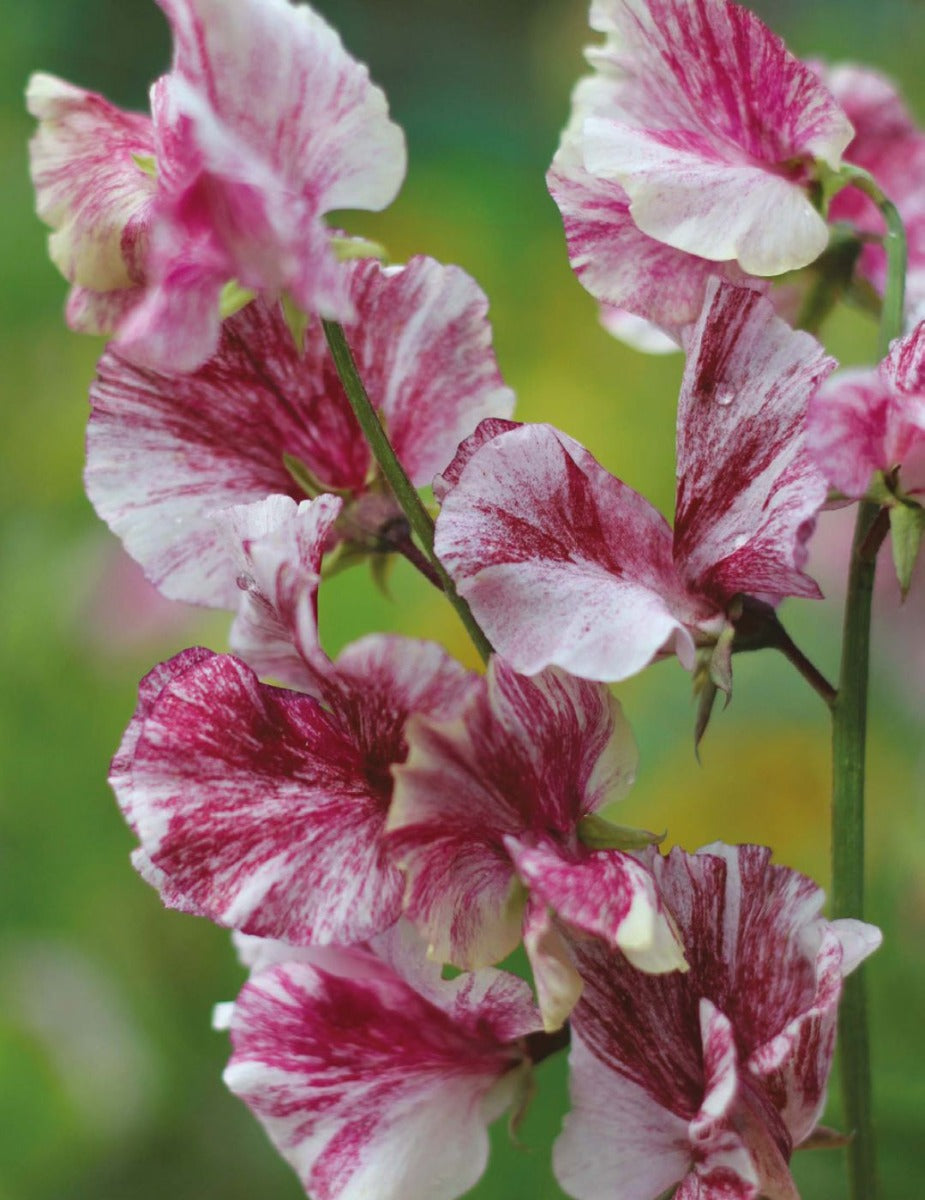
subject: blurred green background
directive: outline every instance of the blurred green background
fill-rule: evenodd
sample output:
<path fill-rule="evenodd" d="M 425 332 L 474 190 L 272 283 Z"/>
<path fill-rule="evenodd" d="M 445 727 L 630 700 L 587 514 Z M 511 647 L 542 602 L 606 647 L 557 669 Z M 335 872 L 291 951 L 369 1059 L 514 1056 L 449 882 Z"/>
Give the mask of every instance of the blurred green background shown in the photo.
<path fill-rule="evenodd" d="M 131 843 L 105 782 L 108 761 L 132 712 L 137 680 L 155 662 L 196 641 L 224 649 L 227 618 L 167 605 L 149 591 L 90 509 L 80 487 L 85 398 L 100 345 L 67 332 L 60 317 L 66 287 L 44 255 L 45 231 L 32 215 L 21 92 L 31 69 L 47 69 L 131 107 L 144 108 L 147 84 L 168 64 L 168 38 L 160 12 L 146 0 L 40 0 L 5 6 L 0 53 L 0 357 L 3 394 L 0 504 L 0 1200 L 295 1200 L 302 1190 L 246 1111 L 221 1085 L 226 1038 L 208 1030 L 211 1005 L 233 996 L 243 980 L 224 931 L 166 910 L 128 865 Z M 391 211 L 351 226 L 385 240 L 396 260 L 422 251 L 468 268 L 491 296 L 497 353 L 525 419 L 549 419 L 589 446 L 611 468 L 670 514 L 673 501 L 673 428 L 680 359 L 645 359 L 616 344 L 597 326 L 595 308 L 569 272 L 559 221 L 543 183 L 587 39 L 585 4 L 571 0 L 330 0 L 318 4 L 386 90 L 410 141 L 410 175 Z M 678 666 L 665 664 L 619 690 L 641 746 L 640 779 L 620 819 L 662 829 L 690 849 L 717 838 L 768 842 L 780 860 L 827 882 L 827 720 L 821 704 L 783 663 L 765 653 L 736 661 L 736 700 L 710 728 L 699 766 L 692 753 L 690 683 Z M 925 961 L 925 887 L 922 876 L 925 578 L 901 614 L 889 585 L 878 600 L 871 743 L 869 916 L 886 931 L 886 945 L 871 963 L 876 1095 L 886 1196 L 921 1197 L 925 1170 Z M 900 80 L 915 110 L 925 115 L 921 5 L 893 0 L 818 0 L 814 5 L 778 0 L 757 7 L 798 53 L 876 63 Z M 374 595 L 364 570 L 335 579 L 322 595 L 322 626 L 330 649 L 374 628 L 439 638 L 469 662 L 472 657 L 448 609 L 399 567 L 393 604 Z M 517 1149 L 498 1128 L 493 1163 L 476 1197 L 558 1198 L 546 1151 L 565 1107 L 563 1061 L 551 1061 L 540 1070 L 540 1092 Z M 834 676 L 846 526 L 828 519 L 818 539 L 819 576 L 834 592 L 829 602 L 785 606 L 785 620 L 809 654 Z M 805 1200 L 843 1196 L 838 1152 L 814 1152 L 796 1156 L 795 1169 Z M 848 317 L 830 331 L 830 347 L 847 362 L 873 358 L 874 329 Z"/>

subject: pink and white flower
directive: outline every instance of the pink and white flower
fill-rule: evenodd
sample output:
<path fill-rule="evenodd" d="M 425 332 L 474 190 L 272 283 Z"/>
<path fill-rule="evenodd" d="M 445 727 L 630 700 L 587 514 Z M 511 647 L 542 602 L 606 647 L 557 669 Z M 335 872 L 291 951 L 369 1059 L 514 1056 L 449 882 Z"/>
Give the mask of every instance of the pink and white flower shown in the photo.
<path fill-rule="evenodd" d="M 355 315 L 348 284 L 323 218 L 332 211 L 353 208 L 379 210 L 393 201 L 405 174 L 406 156 L 403 132 L 389 119 L 385 97 L 370 81 L 366 68 L 348 55 L 335 31 L 311 8 L 281 0 L 160 0 L 175 39 L 173 67 L 152 89 L 153 121 L 123 113 L 98 98 L 41 75 L 33 81 L 29 105 L 43 123 L 33 147 L 33 166 L 41 215 L 56 227 L 53 253 L 71 281 L 105 295 L 96 301 L 85 290 L 72 298 L 72 320 L 108 322 L 124 355 L 160 370 L 191 371 L 213 355 L 219 340 L 221 292 L 229 282 L 274 300 L 285 294 L 304 311 L 346 321 Z M 112 259 L 123 239 L 127 271 L 114 271 Z M 132 154 L 153 162 L 154 179 L 146 176 Z"/>
<path fill-rule="evenodd" d="M 611 1200 L 617 1180 L 622 1200 L 655 1200 L 678 1184 L 677 1200 L 798 1200 L 787 1165 L 793 1150 L 812 1134 L 823 1106 L 834 1046 L 836 1015 L 842 979 L 881 943 L 878 929 L 855 920 L 827 921 L 820 914 L 824 894 L 807 878 L 789 869 L 770 865 L 770 850 L 754 846 L 729 847 L 716 844 L 689 856 L 677 848 L 664 858 L 652 852 L 647 860 L 684 939 L 691 968 L 685 975 L 646 976 L 596 942 L 580 943 L 574 951 L 586 988 L 573 1014 L 571 1064 L 572 1108 L 553 1154 L 559 1184 L 577 1200 Z"/>
<path fill-rule="evenodd" d="M 897 484 L 904 494 L 925 500 L 925 321 L 904 338 L 894 342 L 888 357 L 875 369 L 854 369 L 840 373 L 822 387 L 810 405 L 808 421 L 808 445 L 830 485 L 849 497 L 858 499 L 866 493 L 878 471 L 888 475 L 898 471 Z"/>
<path fill-rule="evenodd" d="M 242 931 L 295 943 L 356 943 L 389 927 L 400 915 L 403 880 L 382 839 L 392 791 L 391 767 L 406 756 L 405 726 L 411 713 L 421 712 L 438 719 L 451 719 L 463 706 L 475 681 L 436 645 L 373 635 L 352 645 L 316 680 L 319 698 L 262 684 L 239 658 L 190 650 L 158 668 L 141 684 L 138 709 L 112 766 L 111 784 L 140 842 L 139 870 L 160 890 L 165 903 Z"/>
<path fill-rule="evenodd" d="M 571 266 L 585 289 L 601 302 L 601 322 L 615 337 L 644 352 L 663 352 L 680 347 L 682 330 L 698 318 L 710 278 L 718 276 L 741 285 L 766 290 L 764 282 L 750 277 L 733 262 L 723 264 L 680 250 L 642 232 L 632 217 L 629 197 L 617 180 L 596 175 L 587 169 L 583 156 L 585 122 L 590 118 L 617 119 L 621 111 L 616 103 L 620 85 L 611 75 L 603 73 L 580 80 L 572 96 L 572 115 L 547 176 L 548 188 L 562 215 Z"/>
<path fill-rule="evenodd" d="M 218 352 L 196 372 L 184 375 L 157 373 L 130 363 L 111 350 L 102 357 L 91 393 L 92 412 L 88 429 L 86 488 L 95 507 L 157 586 L 169 597 L 228 608 L 238 603 L 234 567 L 213 513 L 281 493 L 301 500 L 307 491 L 343 494 L 346 501 L 337 531 L 331 531 L 329 547 L 342 537 L 380 549 L 380 531 L 404 519 L 385 487 L 345 396 L 318 322 L 308 327 L 303 353 L 297 350 L 280 307 L 256 300 L 224 323 Z M 419 256 L 401 268 L 384 268 L 371 259 L 344 265 L 343 271 L 356 320 L 344 328 L 367 391 L 413 484 L 424 487 L 452 458 L 457 446 L 486 416 L 507 417 L 513 409 L 513 394 L 503 383 L 493 354 L 485 294 L 463 270 Z"/>
<path fill-rule="evenodd" d="M 550 188 L 563 211 L 572 262 L 587 288 L 600 299 L 654 322 L 670 332 L 695 316 L 712 263 L 736 264 L 749 275 L 774 276 L 812 263 L 828 244 L 828 229 L 809 192 L 817 161 L 836 171 L 853 132 L 847 117 L 810 68 L 796 59 L 753 13 L 726 0 L 593 0 L 590 25 L 606 35 L 604 44 L 588 50 L 596 74 L 576 88 L 572 119 L 551 171 Z M 667 280 L 678 299 L 664 295 Z"/>
<path fill-rule="evenodd" d="M 907 310 L 912 314 L 925 303 L 925 133 L 915 123 L 892 81 L 872 69 L 848 64 L 819 69 L 822 80 L 843 107 L 854 127 L 854 137 L 845 152 L 845 160 L 868 171 L 897 208 L 906 228 L 908 263 L 906 286 Z M 855 187 L 848 187 L 837 194 L 830 205 L 830 219 L 848 222 L 862 233 L 879 237 L 886 233 L 883 219 L 876 205 Z M 879 241 L 867 241 L 859 259 L 859 270 L 882 294 L 886 280 L 886 253 Z"/>
<path fill-rule="evenodd" d="M 527 983 L 491 968 L 451 980 L 441 980 L 439 965 L 425 959 L 425 946 L 404 923 L 364 948 L 315 950 L 308 961 L 281 961 L 252 975 L 233 1007 L 229 1026 L 234 1051 L 224 1077 L 228 1087 L 251 1108 L 284 1158 L 294 1167 L 307 1193 L 316 1200 L 451 1200 L 471 1188 L 483 1173 L 488 1156 L 487 1124 L 524 1099 L 529 1071 L 528 1038 L 540 1025 Z"/>
<path fill-rule="evenodd" d="M 564 926 L 604 939 L 646 970 L 661 971 L 683 968 L 683 955 L 648 872 L 633 855 L 617 850 L 591 850 L 580 841 L 581 821 L 627 791 L 635 775 L 636 753 L 628 725 L 609 690 L 550 669 L 531 680 L 518 675 L 496 656 L 491 662 L 484 687 L 474 690 L 465 709 L 450 722 L 417 714 L 408 725 L 408 760 L 394 768 L 395 790 L 388 822 L 388 846 L 409 876 L 404 910 L 425 934 L 436 958 L 470 970 L 501 960 L 524 939 L 534 967 L 546 1025 L 554 1029 L 565 1019 L 581 988 L 560 930 Z"/>
<path fill-rule="evenodd" d="M 775 315 L 771 303 L 754 292 L 713 281 L 700 320 L 690 335 L 678 414 L 676 515 L 674 531 L 646 500 L 603 469 L 583 447 L 550 426 L 525 426 L 499 433 L 470 454 L 466 445 L 445 477 L 456 482 L 446 494 L 437 524 L 437 551 L 494 647 L 518 670 L 529 676 L 552 664 L 587 679 L 619 680 L 636 672 L 672 644 L 685 666 L 692 667 L 697 644 L 713 644 L 728 623 L 734 599 L 747 595 L 776 606 L 784 596 L 818 597 L 818 588 L 802 571 L 815 516 L 826 498 L 825 482 L 807 453 L 803 428 L 810 397 L 835 364 L 811 336 L 791 329 Z"/>
<path fill-rule="evenodd" d="M 156 181 L 143 165 L 155 155 L 154 131 L 149 117 L 123 111 L 97 95 L 41 72 L 30 77 L 26 95 L 28 110 L 40 123 L 30 143 L 30 164 L 38 214 L 53 230 L 49 238 L 49 256 L 72 286 L 67 308 L 68 323 L 72 328 L 89 333 L 110 332 L 142 295 L 149 224 L 156 191 Z"/>

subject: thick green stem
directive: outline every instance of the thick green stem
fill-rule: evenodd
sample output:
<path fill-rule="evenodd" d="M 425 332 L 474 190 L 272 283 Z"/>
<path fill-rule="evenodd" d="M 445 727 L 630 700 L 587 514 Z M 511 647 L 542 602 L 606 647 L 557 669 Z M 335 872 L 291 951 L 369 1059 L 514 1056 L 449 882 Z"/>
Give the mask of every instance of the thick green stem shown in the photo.
<path fill-rule="evenodd" d="M 864 911 L 864 799 L 870 619 L 876 559 L 861 553 L 879 513 L 878 506 L 868 501 L 861 501 L 852 549 L 845 614 L 839 691 L 833 706 L 832 895 L 832 916 L 862 918 Z M 848 1155 L 851 1200 L 875 1200 L 877 1194 L 875 1149 L 871 1105 L 870 1058 L 865 979 L 863 967 L 845 980 L 839 1013 L 839 1037 L 842 1097 L 847 1131 L 852 1134 Z"/>
<path fill-rule="evenodd" d="M 324 333 L 348 400 L 378 465 L 391 488 L 413 531 L 417 535 L 427 560 L 433 569 L 447 598 L 455 609 L 482 659 L 487 663 L 493 648 L 476 622 L 466 601 L 457 593 L 454 583 L 437 556 L 434 547 L 434 522 L 398 460 L 385 431 L 367 395 L 342 328 L 337 322 L 323 321 Z"/>
<path fill-rule="evenodd" d="M 833 706 L 832 901 L 833 917 L 864 918 L 864 799 L 871 604 L 879 540 L 873 533 L 880 525 L 878 504 L 865 500 L 860 503 L 852 548 L 845 611 L 839 690 Z M 850 1200 L 875 1200 L 878 1194 L 871 1096 L 870 1052 L 864 972 L 862 968 L 846 979 L 839 1014 L 839 1036 L 842 1094 L 845 1120 L 852 1137 L 848 1150 Z M 870 196 L 879 206 L 889 229 L 884 240 L 888 258 L 888 275 L 880 331 L 880 351 L 885 357 L 891 341 L 902 333 L 906 260 L 905 232 L 898 212 L 869 175 L 848 167 L 849 181 Z"/>

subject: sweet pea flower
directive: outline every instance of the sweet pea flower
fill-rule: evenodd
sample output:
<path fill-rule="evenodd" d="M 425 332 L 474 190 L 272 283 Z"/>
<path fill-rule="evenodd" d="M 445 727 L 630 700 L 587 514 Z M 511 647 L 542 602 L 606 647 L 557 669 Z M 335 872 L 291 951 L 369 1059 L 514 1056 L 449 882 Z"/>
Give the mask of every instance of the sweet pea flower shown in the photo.
<path fill-rule="evenodd" d="M 142 297 L 149 226 L 156 192 L 156 180 L 146 167 L 155 155 L 155 133 L 149 117 L 125 112 L 97 95 L 42 72 L 31 76 L 26 95 L 28 110 L 40 123 L 30 143 L 30 163 L 38 216 L 54 229 L 49 238 L 49 256 L 72 286 L 66 309 L 68 324 L 77 331 L 96 334 L 110 332 Z"/>
<path fill-rule="evenodd" d="M 121 113 L 96 97 L 40 76 L 30 90 L 30 107 L 43 122 L 32 153 L 40 214 L 57 229 L 52 251 L 71 281 L 111 299 L 71 296 L 71 320 L 108 324 L 123 354 L 156 370 L 190 371 L 204 364 L 219 342 L 222 296 L 228 285 L 274 300 L 284 295 L 305 312 L 346 320 L 355 316 L 348 285 L 323 218 L 334 209 L 382 209 L 394 200 L 407 168 L 402 130 L 389 120 L 384 93 L 371 84 L 366 68 L 347 55 L 336 32 L 312 9 L 283 0 L 159 0 L 174 34 L 173 68 L 152 89 L 152 120 Z M 132 246 L 130 269 L 120 276 L 110 264 L 122 230 Z M 94 146 L 87 132 L 100 134 Z"/>
<path fill-rule="evenodd" d="M 530 1071 L 530 1038 L 540 1026 L 528 984 L 492 968 L 445 981 L 411 928 L 402 923 L 362 948 L 325 947 L 286 960 L 281 947 L 248 981 L 227 1017 L 234 1051 L 224 1076 L 227 1086 L 250 1107 L 314 1200 L 452 1200 L 472 1187 L 484 1172 L 489 1152 L 487 1125 L 507 1109 L 523 1107 Z"/>
<path fill-rule="evenodd" d="M 737 600 L 744 595 L 774 606 L 785 596 L 819 597 L 818 587 L 802 571 L 816 513 L 826 500 L 825 482 L 805 450 L 804 426 L 809 399 L 835 364 L 810 335 L 794 331 L 776 316 L 770 302 L 753 291 L 713 281 L 698 324 L 691 330 L 678 412 L 676 516 L 674 530 L 645 499 L 605 471 L 583 447 L 550 426 L 496 426 L 496 437 L 479 431 L 444 474 L 443 507 L 437 522 L 437 551 L 491 642 L 516 670 L 531 675 L 553 664 L 585 679 L 620 680 L 640 670 L 660 651 L 673 645 L 685 666 L 693 667 L 696 647 L 715 645 L 734 617 Z"/>
<path fill-rule="evenodd" d="M 562 932 L 563 927 L 606 940 L 645 970 L 668 971 L 684 968 L 683 954 L 648 871 L 633 856 L 618 849 L 593 850 L 583 843 L 581 829 L 598 809 L 625 793 L 635 776 L 636 750 L 621 708 L 608 689 L 550 669 L 531 679 L 520 676 L 496 656 L 491 661 L 484 687 L 473 691 L 465 709 L 450 723 L 419 714 L 408 723 L 408 760 L 393 768 L 395 792 L 388 820 L 388 846 L 408 875 L 404 911 L 426 936 L 434 956 L 469 970 L 502 960 L 523 939 L 533 967 L 547 1029 L 562 1024 L 582 987 Z"/>
<path fill-rule="evenodd" d="M 906 283 L 906 311 L 913 315 L 925 302 L 925 132 L 917 126 L 892 81 L 875 70 L 851 64 L 840 64 L 829 67 L 817 66 L 821 78 L 849 117 L 856 132 L 845 152 L 845 161 L 868 170 L 887 197 L 896 205 L 906 229 L 908 260 Z M 856 188 L 848 186 L 835 196 L 830 206 L 830 220 L 848 222 L 861 233 L 878 238 L 886 232 L 883 218 L 874 202 Z M 859 272 L 882 294 L 886 281 L 886 253 L 879 240 L 869 240 L 863 246 L 858 265 Z"/>
<path fill-rule="evenodd" d="M 691 856 L 676 848 L 666 858 L 652 852 L 646 857 L 668 906 L 676 917 L 691 967 L 686 974 L 647 976 L 596 942 L 580 943 L 574 953 L 586 986 L 572 1018 L 571 1083 L 572 1109 L 554 1149 L 554 1169 L 564 1191 L 579 1200 L 657 1200 L 676 1186 L 675 1200 L 798 1200 L 788 1164 L 792 1151 L 810 1136 L 822 1111 L 834 1047 L 837 1006 L 843 978 L 881 943 L 878 929 L 855 920 L 828 921 L 819 914 L 824 896 L 811 880 L 787 868 L 772 865 L 765 847 L 712 845 Z"/>
<path fill-rule="evenodd" d="M 907 495 L 925 499 L 925 322 L 920 322 L 911 333 L 893 343 L 888 357 L 875 369 L 852 369 L 838 374 L 818 391 L 810 406 L 808 418 L 808 445 L 830 485 L 853 499 L 865 495 L 876 472 L 897 473 L 897 486 Z"/>
<path fill-rule="evenodd" d="M 615 179 L 592 174 L 585 166 L 583 155 L 585 121 L 592 117 L 617 119 L 617 81 L 603 73 L 580 80 L 572 95 L 572 115 L 547 176 L 547 186 L 562 215 L 570 263 L 585 289 L 600 302 L 600 320 L 609 333 L 633 348 L 646 353 L 662 353 L 680 349 L 682 331 L 699 317 L 709 281 L 716 276 L 764 292 L 768 285 L 742 271 L 735 262 L 720 263 L 677 249 L 643 232 L 632 218 L 629 196 Z"/>
<path fill-rule="evenodd" d="M 383 834 L 392 792 L 391 768 L 407 755 L 405 727 L 412 712 L 449 721 L 462 710 L 477 681 L 433 644 L 374 634 L 347 647 L 333 663 L 322 654 L 315 635 L 317 570 L 327 525 L 336 517 L 338 501 L 326 496 L 299 506 L 284 496 L 225 515 L 225 527 L 242 537 L 242 603 L 235 634 L 258 665 L 294 679 L 303 692 L 265 685 L 242 659 L 198 649 L 186 651 L 156 669 L 141 683 L 137 710 L 113 762 L 110 780 L 127 820 L 140 840 L 135 866 L 160 891 L 165 904 L 252 934 L 299 944 L 356 943 L 389 928 L 399 917 L 404 880 L 384 845 Z"/>
<path fill-rule="evenodd" d="M 409 538 L 403 516 L 380 476 L 342 388 L 319 323 L 310 325 L 300 354 L 279 305 L 256 300 L 224 323 L 217 353 L 193 374 L 160 373 L 132 364 L 111 348 L 102 356 L 90 395 L 92 408 L 87 437 L 86 488 L 93 504 L 159 589 L 171 598 L 232 609 L 237 605 L 236 570 L 212 513 L 281 493 L 296 499 L 333 492 L 346 500 L 337 529 L 330 532 L 329 548 L 341 540 L 373 552 L 394 549 Z M 485 294 L 462 269 L 417 256 L 405 266 L 384 268 L 371 259 L 343 265 L 355 320 L 344 329 L 369 395 L 412 482 L 421 487 L 452 459 L 457 446 L 485 417 L 510 415 L 514 395 L 503 383 L 493 354 Z"/>
<path fill-rule="evenodd" d="M 828 244 L 828 229 L 810 194 L 817 163 L 836 171 L 853 132 L 847 117 L 810 68 L 796 59 L 753 13 L 725 0 L 593 0 L 589 22 L 606 40 L 587 52 L 596 74 L 580 82 L 573 97 L 572 116 L 549 175 L 549 187 L 563 214 L 571 262 L 584 285 L 601 301 L 623 308 L 673 334 L 697 316 L 708 277 L 719 272 L 742 284 L 745 275 L 774 276 L 811 264 Z"/>

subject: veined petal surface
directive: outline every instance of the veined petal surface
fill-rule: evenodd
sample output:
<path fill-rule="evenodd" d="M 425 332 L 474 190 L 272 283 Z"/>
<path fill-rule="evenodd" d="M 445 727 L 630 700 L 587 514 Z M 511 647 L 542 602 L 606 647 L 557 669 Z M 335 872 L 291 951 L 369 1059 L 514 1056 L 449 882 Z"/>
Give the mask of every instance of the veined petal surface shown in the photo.
<path fill-rule="evenodd" d="M 314 698 L 260 684 L 250 670 L 236 659 L 216 654 L 171 679 L 151 707 L 136 738 L 131 761 L 131 806 L 143 850 L 191 907 L 219 923 L 251 933 L 295 942 L 357 942 L 389 926 L 399 915 L 402 884 L 399 872 L 384 857 L 380 836 L 388 804 L 387 778 L 370 778 L 361 745 Z"/>
<path fill-rule="evenodd" d="M 317 624 L 317 597 L 324 548 L 343 504 L 339 497 L 325 495 L 298 505 L 289 496 L 273 496 L 262 502 L 223 510 L 216 518 L 226 529 L 230 549 L 237 554 L 239 570 L 236 581 L 242 592 L 239 609 L 230 633 L 230 648 L 260 676 L 268 676 L 301 690 L 316 693 L 319 665 L 328 663 L 320 648 Z"/>
<path fill-rule="evenodd" d="M 150 117 L 121 110 L 100 96 L 42 72 L 31 76 L 26 95 L 29 111 L 40 123 L 30 143 L 30 164 L 38 214 L 53 230 L 48 243 L 51 258 L 67 280 L 84 292 L 113 293 L 123 299 L 141 282 L 144 252 L 156 183 L 140 163 L 154 154 L 154 136 Z M 76 329 L 90 323 L 73 297 L 68 319 Z M 97 307 L 96 321 L 104 332 L 114 328 Z"/>
<path fill-rule="evenodd" d="M 303 310 L 343 321 L 355 316 L 346 277 L 333 251 L 323 217 L 334 208 L 382 209 L 396 196 L 407 166 L 403 133 L 389 118 L 383 92 L 371 84 L 366 68 L 347 55 L 336 32 L 311 8 L 281 0 L 243 0 L 231 6 L 219 0 L 160 0 L 174 35 L 174 63 L 160 90 L 156 117 L 170 151 L 163 163 L 148 270 L 151 287 L 144 304 L 119 331 L 121 352 L 141 365 L 157 369 L 194 370 L 209 358 L 218 344 L 217 301 L 222 285 L 232 280 L 273 300 L 286 291 Z M 173 335 L 170 313 L 185 310 L 186 325 Z"/>
<path fill-rule="evenodd" d="M 193 374 L 167 374 L 138 367 L 110 350 L 101 359 L 91 397 L 86 486 L 93 503 L 156 585 L 171 597 L 233 609 L 238 601 L 232 562 L 211 514 L 225 507 L 259 501 L 272 494 L 304 498 L 296 476 L 303 468 L 317 490 L 334 490 L 356 497 L 366 492 L 373 474 L 373 460 L 344 394 L 318 321 L 310 326 L 300 355 L 279 305 L 256 300 L 223 323 L 219 351 Z M 458 444 L 486 417 L 506 416 L 514 397 L 502 383 L 493 354 L 484 294 L 463 271 L 420 256 L 403 268 L 384 268 L 369 259 L 342 267 L 359 319 L 345 330 L 371 400 L 382 415 L 397 453 L 414 482 L 421 486 L 452 459 Z M 399 516 L 396 506 L 384 498 L 383 511 Z"/>
<path fill-rule="evenodd" d="M 801 172 L 814 157 L 836 169 L 853 132 L 848 119 L 811 68 L 794 58 L 753 13 L 726 0 L 597 0 L 592 6 L 591 25 L 608 33 L 606 43 L 588 54 L 611 93 L 609 108 L 587 117 L 580 135 L 584 166 L 594 177 L 619 183 L 629 196 L 631 216 L 641 231 L 675 248 L 704 259 L 737 260 L 746 272 L 770 276 L 806 265 L 824 249 L 827 239 L 825 222 L 812 205 Z"/>
<path fill-rule="evenodd" d="M 464 711 L 452 723 L 416 718 L 408 726 L 409 755 L 405 763 L 394 768 L 395 790 L 388 823 L 389 848 L 407 871 L 406 913 L 426 935 L 437 958 L 468 968 L 500 960 L 520 942 L 524 910 L 524 892 L 515 875 L 518 844 L 551 841 L 573 859 L 578 855 L 577 826 L 582 817 L 623 794 L 632 782 L 637 758 L 632 738 L 619 706 L 606 689 L 551 668 L 532 680 L 522 677 L 495 656 L 483 687 L 473 692 Z"/>
<path fill-rule="evenodd" d="M 904 492 L 915 494 L 925 492 L 925 322 L 918 324 L 909 335 L 894 342 L 886 359 L 875 369 L 858 369 L 840 372 L 816 396 L 809 410 L 808 437 L 812 454 L 829 483 L 849 497 L 858 498 L 865 494 L 876 471 L 890 472 L 899 467 L 899 482 Z"/>
<path fill-rule="evenodd" d="M 818 597 L 818 587 L 802 571 L 815 518 L 826 497 L 826 483 L 807 450 L 804 428 L 811 397 L 836 364 L 809 334 L 795 331 L 776 315 L 772 303 L 756 293 L 717 282 L 710 285 L 704 310 L 687 346 L 687 363 L 679 402 L 677 456 L 678 487 L 674 544 L 675 559 L 689 586 L 724 601 L 739 591 L 778 602 L 785 595 Z"/>
<path fill-rule="evenodd" d="M 534 425 L 503 433 L 483 445 L 471 458 L 445 499 L 437 522 L 436 549 L 490 641 L 515 669 L 529 676 L 553 664 L 583 678 L 617 680 L 637 672 L 667 643 L 675 640 L 683 660 L 692 661 L 693 645 L 682 621 L 691 605 L 673 564 L 670 527 L 646 500 L 604 470 L 582 446 L 548 425 Z"/>
<path fill-rule="evenodd" d="M 322 964 L 283 963 L 252 977 L 234 1006 L 231 1029 L 234 1052 L 224 1077 L 229 1087 L 251 1107 L 284 1157 L 294 1166 L 307 1192 L 317 1200 L 359 1200 L 372 1194 L 383 1200 L 451 1200 L 473 1186 L 485 1168 L 488 1151 L 487 1125 L 511 1100 L 524 1067 L 524 1050 L 517 1040 L 539 1027 L 527 984 L 492 970 L 446 982 L 431 978 L 432 970 L 423 963 L 424 946 L 401 945 L 396 957 L 394 943 L 408 940 L 400 927 L 373 945 L 369 972 L 357 971 L 357 951 L 346 954 L 343 974 L 333 949 Z"/>
<path fill-rule="evenodd" d="M 653 851 L 640 856 L 650 866 L 663 899 L 677 922 L 690 968 L 686 974 L 643 975 L 598 943 L 575 943 L 574 954 L 586 987 L 574 1012 L 573 1089 L 579 1100 L 555 1152 L 559 1179 L 578 1200 L 604 1200 L 603 1174 L 583 1164 L 590 1138 L 613 1125 L 617 1148 L 627 1143 L 638 1149 L 629 1160 L 640 1180 L 633 1200 L 654 1200 L 674 1182 L 688 1200 L 753 1199 L 759 1195 L 795 1200 L 796 1192 L 785 1166 L 792 1149 L 810 1133 L 822 1108 L 833 1049 L 835 1020 L 841 977 L 878 943 L 875 929 L 866 938 L 821 918 L 822 893 L 810 880 L 789 869 L 771 865 L 769 851 L 761 847 L 713 845 L 689 856 L 677 848 L 664 858 Z M 679 1118 L 687 1126 L 686 1135 L 677 1138 L 670 1179 L 649 1182 L 644 1173 L 645 1162 L 662 1161 L 665 1134 Z M 610 1113 L 638 1112 L 638 1132 L 624 1133 Z"/>

